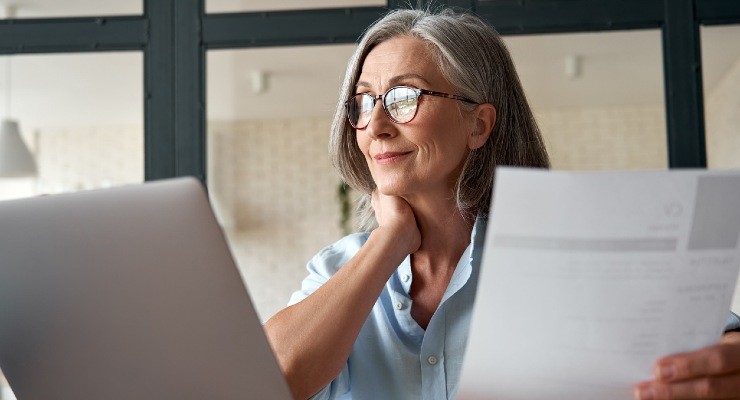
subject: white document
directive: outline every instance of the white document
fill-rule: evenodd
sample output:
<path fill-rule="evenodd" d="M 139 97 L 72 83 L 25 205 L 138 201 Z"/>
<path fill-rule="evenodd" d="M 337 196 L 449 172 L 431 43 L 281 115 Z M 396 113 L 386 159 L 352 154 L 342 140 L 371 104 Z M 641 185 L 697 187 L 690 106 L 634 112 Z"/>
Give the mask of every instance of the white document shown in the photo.
<path fill-rule="evenodd" d="M 640 172 L 562 172 L 498 167 L 476 299 L 458 395 L 459 400 L 485 399 L 508 400 L 628 400 L 636 383 L 652 378 L 652 366 L 661 356 L 698 349 L 716 343 L 723 333 L 740 265 L 740 171 L 681 170 Z"/>

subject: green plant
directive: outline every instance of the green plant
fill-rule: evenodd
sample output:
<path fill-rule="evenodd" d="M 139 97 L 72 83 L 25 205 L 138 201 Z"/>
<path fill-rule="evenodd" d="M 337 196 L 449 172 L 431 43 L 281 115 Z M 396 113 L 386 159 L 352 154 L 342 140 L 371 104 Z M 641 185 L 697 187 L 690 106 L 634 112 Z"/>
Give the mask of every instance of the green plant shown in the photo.
<path fill-rule="evenodd" d="M 340 216 L 339 225 L 344 235 L 349 235 L 352 231 L 350 226 L 351 214 L 351 208 L 350 193 L 351 189 L 343 180 L 339 184 L 337 192 L 337 197 L 340 207 Z"/>

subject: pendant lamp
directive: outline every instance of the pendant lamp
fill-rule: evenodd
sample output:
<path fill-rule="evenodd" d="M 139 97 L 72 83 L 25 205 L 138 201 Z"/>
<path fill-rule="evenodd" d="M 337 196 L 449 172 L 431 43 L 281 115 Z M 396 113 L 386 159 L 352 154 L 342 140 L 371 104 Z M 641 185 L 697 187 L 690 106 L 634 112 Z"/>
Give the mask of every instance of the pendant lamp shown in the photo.
<path fill-rule="evenodd" d="M 22 138 L 19 129 L 19 125 L 17 121 L 6 118 L 2 122 L 0 129 L 0 178 L 32 177 L 37 175 L 37 168 L 35 160 Z"/>

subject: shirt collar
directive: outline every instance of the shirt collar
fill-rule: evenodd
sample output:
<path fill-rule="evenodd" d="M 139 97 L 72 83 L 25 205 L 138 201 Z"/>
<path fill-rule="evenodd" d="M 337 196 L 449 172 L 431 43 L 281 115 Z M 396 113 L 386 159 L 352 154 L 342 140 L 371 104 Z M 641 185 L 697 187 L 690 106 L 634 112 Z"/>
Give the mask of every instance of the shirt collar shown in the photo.
<path fill-rule="evenodd" d="M 481 238 L 485 235 L 486 219 L 485 214 L 479 213 L 476 218 L 471 234 L 470 242 L 460 259 L 458 263 L 448 286 L 443 296 L 441 303 L 443 303 L 463 287 L 470 279 L 473 269 L 477 269 L 479 262 L 476 262 L 479 258 L 483 242 L 482 240 L 475 240 Z"/>
<path fill-rule="evenodd" d="M 477 278 L 477 272 L 480 261 L 480 255 L 482 251 L 487 219 L 487 215 L 479 212 L 470 235 L 470 242 L 459 260 L 449 284 L 442 299 L 443 302 L 453 295 L 469 281 L 474 270 Z M 406 297 L 410 292 L 410 288 L 413 278 L 409 254 L 402 262 L 399 266 L 396 272 L 398 280 L 405 292 Z"/>

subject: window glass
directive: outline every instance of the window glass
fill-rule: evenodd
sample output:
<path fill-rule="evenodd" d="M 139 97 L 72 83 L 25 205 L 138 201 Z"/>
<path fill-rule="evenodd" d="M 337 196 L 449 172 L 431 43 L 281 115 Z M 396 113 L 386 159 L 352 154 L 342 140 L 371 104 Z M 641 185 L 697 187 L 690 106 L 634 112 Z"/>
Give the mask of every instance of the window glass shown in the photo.
<path fill-rule="evenodd" d="M 14 121 L 13 133 L 4 127 L 0 135 L 11 135 L 19 140 L 13 142 L 26 150 L 35 167 L 35 173 L 26 169 L 22 176 L 6 176 L 9 169 L 8 159 L 0 159 L 0 200 L 99 188 L 142 182 L 144 177 L 143 134 L 143 55 L 139 52 L 51 55 L 19 55 L 0 57 L 0 110 L 4 121 Z M 0 400 L 14 399 L 5 379 L 0 375 Z M 4 156 L 6 149 L 0 148 L 0 158 Z"/>
<path fill-rule="evenodd" d="M 740 168 L 740 100 L 740 43 L 737 39 L 740 35 L 740 25 L 701 27 L 702 62 L 704 97 L 705 123 L 707 157 L 708 167 L 721 169 L 734 168 Z M 732 308 L 734 312 L 740 313 L 740 282 L 738 282 Z"/>
<path fill-rule="evenodd" d="M 343 215 L 342 206 L 350 201 L 338 196 L 341 181 L 330 164 L 327 153 L 329 130 L 346 63 L 354 49 L 354 45 L 333 45 L 218 51 L 208 51 L 208 180 L 211 199 L 261 319 L 265 320 L 284 307 L 307 273 L 305 266 L 309 259 L 322 248 L 342 237 L 344 232 L 340 224 Z"/>
<path fill-rule="evenodd" d="M 132 15 L 143 15 L 143 0 L 119 0 L 111 1 L 89 0 L 34 0 L 32 1 L 26 1 L 4 2 L 0 5 L 0 18 L 7 18 L 7 6 L 10 5 L 15 11 L 15 18 L 47 18 L 70 17 L 99 16 Z"/>
<path fill-rule="evenodd" d="M 284 0 L 277 2 L 270 0 L 206 0 L 205 4 L 207 13 L 246 12 L 290 10 L 349 7 L 386 6 L 387 2 L 384 0 Z"/>
<path fill-rule="evenodd" d="M 702 63 L 703 77 L 706 140 L 708 164 L 709 168 L 740 168 L 740 115 L 738 111 L 740 107 L 740 43 L 737 39 L 740 34 L 740 25 L 701 28 Z"/>
<path fill-rule="evenodd" d="M 17 55 L 0 58 L 0 68 L 4 69 L 0 105 L 5 121 L 12 121 L 36 165 L 37 174 L 23 177 L 6 176 L 0 178 L 0 199 L 4 199 L 98 188 L 143 181 L 143 58 L 141 52 L 120 52 L 103 54 Z"/>
<path fill-rule="evenodd" d="M 616 32 L 517 36 L 505 37 L 527 96 L 546 142 L 553 168 L 573 170 L 638 169 L 667 168 L 667 157 L 662 56 L 660 30 Z"/>

